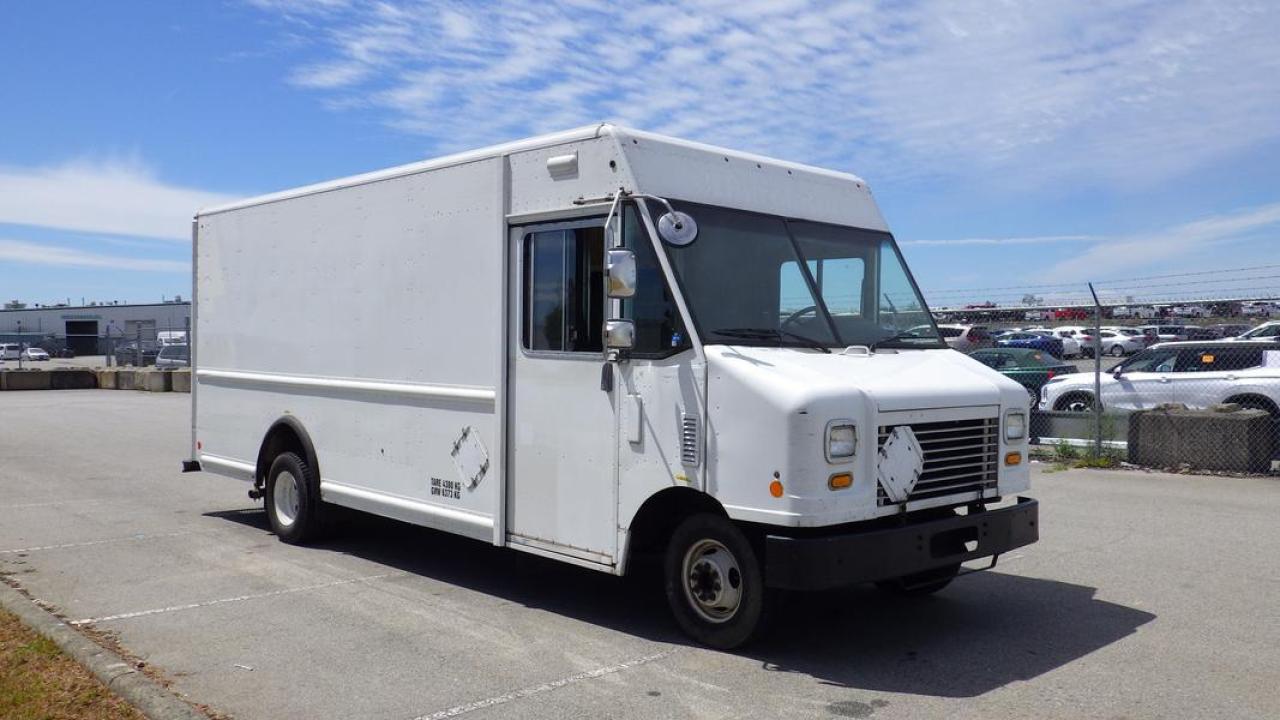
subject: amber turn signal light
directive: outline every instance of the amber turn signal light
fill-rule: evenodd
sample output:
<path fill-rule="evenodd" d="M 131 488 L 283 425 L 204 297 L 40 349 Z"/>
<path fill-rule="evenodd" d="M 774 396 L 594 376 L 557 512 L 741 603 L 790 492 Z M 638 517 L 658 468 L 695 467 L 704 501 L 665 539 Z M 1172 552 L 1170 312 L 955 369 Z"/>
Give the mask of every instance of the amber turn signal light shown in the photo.
<path fill-rule="evenodd" d="M 771 495 L 776 498 L 781 498 L 784 493 L 784 487 L 780 480 L 774 479 L 769 486 L 769 490 Z"/>
<path fill-rule="evenodd" d="M 837 473 L 829 477 L 828 485 L 830 490 L 835 490 L 847 488 L 851 486 L 853 481 L 853 476 L 849 473 Z"/>
<path fill-rule="evenodd" d="M 1022 454 L 1019 452 L 1008 452 L 1005 457 L 1005 465 L 1012 466 L 1020 465 L 1022 461 Z"/>

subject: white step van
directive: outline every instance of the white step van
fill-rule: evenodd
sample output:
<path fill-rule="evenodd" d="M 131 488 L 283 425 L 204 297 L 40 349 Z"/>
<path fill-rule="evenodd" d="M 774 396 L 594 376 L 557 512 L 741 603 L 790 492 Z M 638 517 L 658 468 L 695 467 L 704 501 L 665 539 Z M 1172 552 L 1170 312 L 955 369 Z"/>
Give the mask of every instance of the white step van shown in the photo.
<path fill-rule="evenodd" d="M 668 601 L 680 626 L 697 641 L 720 648 L 738 647 L 752 636 L 782 592 L 875 582 L 892 593 L 933 593 L 967 570 L 960 565 L 1037 541 L 1038 505 L 1026 497 L 1028 397 L 1021 385 L 946 347 L 865 182 L 853 176 L 603 124 L 292 190 L 200 211 L 195 223 L 192 457 L 184 466 L 242 478 L 265 503 L 273 531 L 285 542 L 304 543 L 320 535 L 332 505 L 362 510 L 622 576 L 641 557 L 662 557 Z"/>

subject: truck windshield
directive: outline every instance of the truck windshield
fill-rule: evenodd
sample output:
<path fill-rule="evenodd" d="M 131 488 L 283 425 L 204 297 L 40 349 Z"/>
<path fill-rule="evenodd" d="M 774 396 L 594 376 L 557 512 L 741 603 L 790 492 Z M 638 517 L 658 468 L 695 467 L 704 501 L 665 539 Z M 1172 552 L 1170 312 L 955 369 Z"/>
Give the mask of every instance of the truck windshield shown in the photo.
<path fill-rule="evenodd" d="M 673 201 L 672 206 L 692 215 L 700 228 L 695 242 L 683 247 L 665 246 L 698 332 L 705 344 L 813 347 L 825 348 L 858 345 L 882 348 L 945 348 L 928 310 L 888 233 L 784 218 L 738 210 Z M 647 205 L 656 218 L 661 206 Z"/>

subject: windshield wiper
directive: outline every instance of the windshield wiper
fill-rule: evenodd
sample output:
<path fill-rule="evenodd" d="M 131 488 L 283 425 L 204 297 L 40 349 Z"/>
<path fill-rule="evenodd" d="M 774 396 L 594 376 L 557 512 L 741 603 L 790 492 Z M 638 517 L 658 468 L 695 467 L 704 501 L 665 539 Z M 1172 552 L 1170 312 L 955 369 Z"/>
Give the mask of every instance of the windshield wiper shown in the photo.
<path fill-rule="evenodd" d="M 929 340 L 929 338 L 924 338 L 913 335 L 911 330 L 907 330 L 895 334 L 891 336 L 879 339 L 869 346 L 872 351 L 888 343 L 909 338 L 921 340 Z"/>
<path fill-rule="evenodd" d="M 788 331 L 771 328 L 723 328 L 710 331 L 711 333 L 733 338 L 754 339 L 776 339 L 780 341 L 784 337 L 796 339 L 809 347 L 829 354 L 831 350 L 826 346 L 816 339 Z"/>

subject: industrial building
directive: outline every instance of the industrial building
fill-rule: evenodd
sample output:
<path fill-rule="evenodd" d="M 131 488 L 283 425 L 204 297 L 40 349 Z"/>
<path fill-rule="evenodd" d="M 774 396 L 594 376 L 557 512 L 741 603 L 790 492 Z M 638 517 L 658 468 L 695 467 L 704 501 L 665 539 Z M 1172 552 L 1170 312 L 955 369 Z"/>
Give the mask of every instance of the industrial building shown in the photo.
<path fill-rule="evenodd" d="M 10 303 L 0 310 L 0 342 L 15 342 L 44 347 L 48 350 L 67 348 L 79 355 L 98 355 L 106 353 L 117 344 L 141 338 L 145 341 L 154 341 L 159 332 L 188 330 L 191 317 L 191 304 L 188 300 L 148 304 L 104 304 L 77 306 L 64 305 L 31 307 L 14 307 L 15 303 Z"/>

